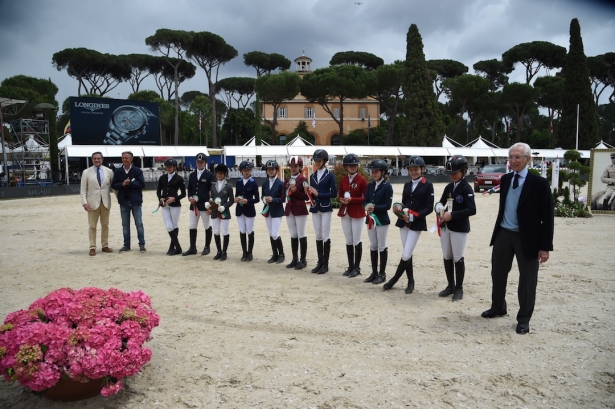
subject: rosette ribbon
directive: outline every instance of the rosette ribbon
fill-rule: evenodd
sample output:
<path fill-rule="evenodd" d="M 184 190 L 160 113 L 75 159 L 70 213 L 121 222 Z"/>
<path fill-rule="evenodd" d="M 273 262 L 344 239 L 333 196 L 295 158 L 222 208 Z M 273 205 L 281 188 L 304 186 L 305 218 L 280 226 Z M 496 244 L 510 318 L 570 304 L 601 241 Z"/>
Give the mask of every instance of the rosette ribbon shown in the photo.
<path fill-rule="evenodd" d="M 345 199 L 349 199 L 351 196 L 349 191 L 345 191 L 343 196 Z M 346 216 L 348 205 L 344 204 L 343 207 L 342 214 Z"/>
<path fill-rule="evenodd" d="M 164 204 L 165 199 L 164 198 L 160 198 L 157 208 L 153 211 L 152 210 L 152 214 L 157 213 L 158 209 L 159 210 L 161 206 L 162 207 L 166 206 L 165 202 Z"/>
<path fill-rule="evenodd" d="M 402 204 L 400 203 L 394 203 L 393 206 L 393 211 L 394 213 L 398 218 L 403 220 L 405 215 L 407 214 L 411 215 L 415 217 L 418 217 L 418 212 L 412 210 L 407 208 L 404 208 Z"/>
<path fill-rule="evenodd" d="M 304 189 L 308 197 L 310 205 L 313 207 L 315 207 L 315 202 L 312 193 L 309 188 L 310 187 L 308 182 L 304 180 L 303 185 Z"/>

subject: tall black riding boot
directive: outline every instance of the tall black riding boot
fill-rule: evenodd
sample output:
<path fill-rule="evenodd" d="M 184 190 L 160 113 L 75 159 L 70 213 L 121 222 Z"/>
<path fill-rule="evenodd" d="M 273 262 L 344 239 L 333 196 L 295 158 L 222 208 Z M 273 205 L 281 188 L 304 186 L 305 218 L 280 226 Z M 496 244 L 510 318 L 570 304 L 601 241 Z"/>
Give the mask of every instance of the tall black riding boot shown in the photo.
<path fill-rule="evenodd" d="M 350 245 L 347 244 L 346 247 L 348 263 L 348 267 L 347 268 L 343 274 L 343 276 L 348 276 L 353 269 L 354 267 L 353 262 L 354 264 L 354 247 L 352 244 Z"/>
<path fill-rule="evenodd" d="M 248 234 L 248 247 L 247 260 L 245 261 L 251 261 L 253 260 L 253 256 L 254 238 L 254 232 L 250 232 L 252 233 Z"/>
<path fill-rule="evenodd" d="M 405 260 L 401 259 L 399 263 L 396 271 L 394 275 L 383 287 L 384 290 L 388 290 L 392 288 L 403 274 L 406 270 L 409 260 Z"/>
<path fill-rule="evenodd" d="M 331 243 L 330 239 L 323 243 L 323 257 L 322 264 L 320 268 L 317 273 L 318 274 L 324 274 L 329 271 L 328 270 L 328 265 L 330 253 Z"/>
<path fill-rule="evenodd" d="M 353 269 L 348 275 L 349 278 L 352 278 L 361 275 L 360 264 L 362 256 L 362 242 L 359 242 L 354 248 L 354 262 Z"/>
<path fill-rule="evenodd" d="M 278 257 L 277 250 L 277 245 L 273 238 L 270 235 L 270 242 L 272 250 L 272 254 L 271 258 L 266 262 L 268 263 L 274 263 L 276 262 Z"/>
<path fill-rule="evenodd" d="M 240 233 L 240 239 L 242 250 L 242 256 L 241 260 L 242 262 L 247 261 L 247 237 L 246 233 Z"/>
<path fill-rule="evenodd" d="M 173 239 L 174 230 L 170 231 L 168 231 L 168 232 L 170 239 L 171 239 L 169 248 L 166 254 L 167 255 L 175 255 L 175 247 Z"/>
<path fill-rule="evenodd" d="M 371 264 L 372 272 L 370 276 L 364 280 L 365 283 L 369 283 L 374 281 L 374 280 L 378 275 L 378 252 L 376 249 L 375 251 L 371 250 L 370 252 Z"/>
<path fill-rule="evenodd" d="M 413 257 L 411 257 L 406 268 L 406 273 L 408 280 L 408 284 L 406 290 L 405 288 L 405 292 L 406 294 L 410 294 L 414 291 L 415 283 L 413 273 Z"/>
<path fill-rule="evenodd" d="M 316 240 L 317 257 L 318 257 L 317 265 L 310 271 L 313 273 L 317 273 L 320 269 L 322 265 L 323 255 L 323 249 L 324 249 L 322 240 Z"/>
<path fill-rule="evenodd" d="M 603 206 L 602 210 L 610 210 L 609 201 L 609 199 L 604 199 L 603 202 Z"/>
<path fill-rule="evenodd" d="M 279 237 L 275 240 L 277 249 L 278 255 L 276 262 L 278 264 L 282 264 L 285 260 L 285 256 L 284 252 L 282 239 L 281 236 L 277 236 Z"/>
<path fill-rule="evenodd" d="M 451 258 L 450 260 L 444 259 L 444 264 L 448 285 L 444 290 L 439 293 L 439 297 L 446 297 L 453 294 L 455 287 L 454 266 L 454 262 Z"/>
<path fill-rule="evenodd" d="M 220 260 L 223 261 L 227 259 L 227 251 L 229 243 L 230 237 L 228 234 L 223 236 L 223 245 L 222 254 Z"/>
<path fill-rule="evenodd" d="M 182 253 L 182 256 L 186 256 L 194 254 L 197 254 L 196 243 L 197 233 L 197 229 L 191 229 L 189 230 L 190 240 L 190 247 L 186 252 Z"/>
<path fill-rule="evenodd" d="M 454 264 L 455 268 L 456 280 L 456 284 L 453 296 L 451 301 L 460 301 L 463 297 L 463 284 L 465 273 L 465 262 L 463 257 Z"/>
<path fill-rule="evenodd" d="M 205 242 L 205 246 L 201 254 L 202 255 L 206 255 L 210 253 L 210 246 L 212 238 L 212 227 L 210 227 L 205 231 L 206 235 Z"/>
<path fill-rule="evenodd" d="M 287 266 L 286 264 L 286 268 L 295 268 L 298 262 L 299 238 L 295 238 L 291 237 L 291 241 L 292 261 Z"/>
<path fill-rule="evenodd" d="M 377 277 L 372 281 L 372 284 L 376 284 L 374 285 L 380 284 L 386 281 L 386 267 L 388 260 L 388 248 L 384 248 L 386 249 L 380 253 L 380 270 Z"/>
<path fill-rule="evenodd" d="M 307 237 L 301 237 L 303 238 L 299 238 L 300 252 L 300 258 L 296 266 L 295 267 L 296 270 L 300 270 L 306 267 L 307 265 L 306 259 L 307 251 Z"/>
<path fill-rule="evenodd" d="M 178 239 L 178 229 L 174 229 L 170 234 L 172 242 L 173 242 L 174 250 L 171 254 L 167 253 L 169 255 L 175 255 L 182 254 L 182 250 Z"/>
<path fill-rule="evenodd" d="M 220 235 L 214 235 L 214 239 L 216 246 L 217 250 L 217 254 L 215 255 L 213 259 L 215 260 L 219 260 L 221 258 L 222 254 L 221 240 Z"/>

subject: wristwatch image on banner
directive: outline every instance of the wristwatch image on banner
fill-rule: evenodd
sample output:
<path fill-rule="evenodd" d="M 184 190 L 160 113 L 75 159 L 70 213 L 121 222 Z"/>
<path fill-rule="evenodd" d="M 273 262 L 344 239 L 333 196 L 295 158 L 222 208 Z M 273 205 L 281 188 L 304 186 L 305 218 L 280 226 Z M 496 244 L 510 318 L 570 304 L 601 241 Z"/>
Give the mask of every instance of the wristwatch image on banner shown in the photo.
<path fill-rule="evenodd" d="M 146 133 L 148 122 L 150 117 L 155 117 L 155 115 L 145 107 L 132 105 L 124 105 L 117 108 L 113 113 L 109 123 L 107 132 L 104 139 L 103 144 L 122 145 L 137 139 Z"/>

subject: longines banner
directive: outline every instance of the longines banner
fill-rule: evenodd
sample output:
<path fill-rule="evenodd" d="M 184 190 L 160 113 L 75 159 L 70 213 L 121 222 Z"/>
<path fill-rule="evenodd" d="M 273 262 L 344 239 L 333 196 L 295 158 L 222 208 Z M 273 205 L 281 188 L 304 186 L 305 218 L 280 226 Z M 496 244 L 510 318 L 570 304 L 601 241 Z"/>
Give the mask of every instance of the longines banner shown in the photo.
<path fill-rule="evenodd" d="M 160 130 L 158 104 L 152 102 L 121 100 L 102 98 L 92 98 L 70 97 L 70 116 L 72 141 L 74 145 L 100 145 L 104 144 L 117 145 L 160 145 Z"/>

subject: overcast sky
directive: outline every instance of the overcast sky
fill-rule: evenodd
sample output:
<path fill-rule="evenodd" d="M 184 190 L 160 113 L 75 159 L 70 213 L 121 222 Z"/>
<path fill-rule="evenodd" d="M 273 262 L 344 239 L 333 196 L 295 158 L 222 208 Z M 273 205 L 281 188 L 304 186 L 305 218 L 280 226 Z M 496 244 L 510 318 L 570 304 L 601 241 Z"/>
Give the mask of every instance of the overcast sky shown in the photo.
<path fill-rule="evenodd" d="M 236 76 L 255 76 L 255 69 L 243 65 L 243 54 L 252 51 L 282 54 L 292 61 L 303 53 L 313 59 L 312 69 L 326 67 L 335 52 L 354 50 L 373 53 L 388 63 L 405 59 L 407 30 L 412 23 L 417 24 L 423 40 L 426 59 L 455 59 L 467 65 L 473 74 L 472 65 L 477 61 L 501 57 L 502 53 L 521 42 L 548 41 L 568 48 L 570 20 L 579 18 L 586 56 L 615 52 L 615 7 L 612 1 L 574 0 L 199 0 L 108 0 L 99 2 L 76 0 L 0 0 L 0 80 L 19 74 L 40 78 L 50 78 L 59 88 L 57 99 L 60 104 L 69 96 L 76 96 L 78 83 L 63 71 L 59 72 L 52 65 L 52 55 L 64 49 L 82 47 L 113 54 L 150 53 L 144 39 L 160 28 L 193 31 L 209 31 L 221 36 L 238 51 L 239 56 L 220 69 L 220 78 Z M 180 85 L 180 95 L 189 90 L 208 91 L 206 78 L 201 69 L 197 67 L 197 75 Z M 113 98 L 126 98 L 132 91 L 126 82 L 106 95 Z M 518 65 L 510 77 L 514 81 L 525 82 L 523 66 Z M 148 78 L 140 88 L 157 90 L 153 81 Z"/>

